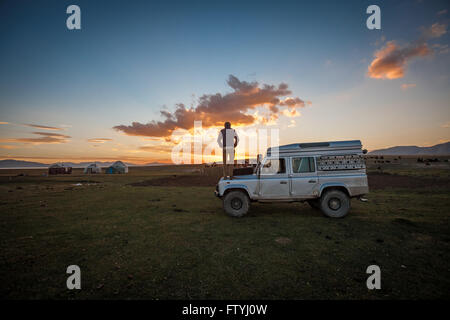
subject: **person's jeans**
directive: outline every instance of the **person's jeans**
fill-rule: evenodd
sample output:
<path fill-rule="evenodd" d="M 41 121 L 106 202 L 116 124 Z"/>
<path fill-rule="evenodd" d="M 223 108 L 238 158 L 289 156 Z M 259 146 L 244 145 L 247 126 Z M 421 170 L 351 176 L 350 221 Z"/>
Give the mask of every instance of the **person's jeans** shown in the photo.
<path fill-rule="evenodd" d="M 224 176 L 231 176 L 234 164 L 234 160 L 235 152 L 234 148 L 223 148 L 223 172 Z"/>

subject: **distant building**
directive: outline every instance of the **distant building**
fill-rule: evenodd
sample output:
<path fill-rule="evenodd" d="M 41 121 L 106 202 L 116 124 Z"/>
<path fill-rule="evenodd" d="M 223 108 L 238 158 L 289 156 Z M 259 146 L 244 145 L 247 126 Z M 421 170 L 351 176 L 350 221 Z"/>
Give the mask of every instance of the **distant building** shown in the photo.
<path fill-rule="evenodd" d="M 109 174 L 122 173 L 128 173 L 128 166 L 121 161 L 117 161 L 114 163 L 106 169 L 105 173 Z"/>
<path fill-rule="evenodd" d="M 84 170 L 84 174 L 94 174 L 101 173 L 101 168 L 95 163 L 90 163 Z"/>
<path fill-rule="evenodd" d="M 72 172 L 72 167 L 67 167 L 65 166 L 61 163 L 57 163 L 50 165 L 48 169 L 48 173 L 49 175 L 66 174 L 71 174 Z"/>

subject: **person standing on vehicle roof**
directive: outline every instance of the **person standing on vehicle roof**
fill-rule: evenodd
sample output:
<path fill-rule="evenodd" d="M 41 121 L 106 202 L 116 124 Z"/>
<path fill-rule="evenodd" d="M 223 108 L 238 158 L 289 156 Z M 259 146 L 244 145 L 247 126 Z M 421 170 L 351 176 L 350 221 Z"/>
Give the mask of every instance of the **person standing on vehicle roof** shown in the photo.
<path fill-rule="evenodd" d="M 232 168 L 234 164 L 235 150 L 239 142 L 239 138 L 235 130 L 231 128 L 230 122 L 225 122 L 224 127 L 219 133 L 217 141 L 219 145 L 223 150 L 223 173 L 226 177 L 229 170 L 229 164 L 231 164 L 230 168 Z M 227 175 L 231 176 L 232 172 Z"/>

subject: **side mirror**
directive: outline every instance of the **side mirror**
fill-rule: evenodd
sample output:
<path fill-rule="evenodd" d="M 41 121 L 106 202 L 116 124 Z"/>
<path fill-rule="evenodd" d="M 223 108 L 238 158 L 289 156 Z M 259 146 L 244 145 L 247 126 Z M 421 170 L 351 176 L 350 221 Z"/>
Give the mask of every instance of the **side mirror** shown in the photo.
<path fill-rule="evenodd" d="M 257 156 L 257 160 L 256 173 L 259 179 L 261 171 L 261 170 L 262 154 L 258 154 Z"/>

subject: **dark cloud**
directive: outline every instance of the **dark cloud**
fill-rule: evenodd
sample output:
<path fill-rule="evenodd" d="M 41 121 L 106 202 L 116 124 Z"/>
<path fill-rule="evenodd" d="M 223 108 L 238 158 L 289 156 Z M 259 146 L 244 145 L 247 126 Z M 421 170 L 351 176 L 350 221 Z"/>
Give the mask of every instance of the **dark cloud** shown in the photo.
<path fill-rule="evenodd" d="M 249 125 L 255 123 L 256 117 L 246 112 L 261 106 L 265 106 L 273 116 L 280 112 L 279 107 L 290 108 L 290 109 L 301 108 L 305 106 L 305 102 L 298 97 L 292 98 L 282 98 L 292 94 L 287 84 L 282 83 L 277 86 L 264 84 L 260 86 L 258 82 L 252 82 L 240 81 L 237 77 L 230 75 L 227 82 L 233 92 L 222 95 L 221 93 L 211 94 L 206 94 L 200 97 L 197 106 L 192 108 L 188 108 L 183 104 L 177 104 L 174 112 L 170 112 L 165 110 L 160 111 L 163 121 L 152 121 L 146 124 L 134 122 L 130 125 L 118 125 L 113 128 L 128 135 L 156 137 L 168 137 L 177 128 L 189 130 L 194 127 L 194 121 L 201 120 L 204 128 L 223 124 L 226 120 L 235 125 Z"/>
<path fill-rule="evenodd" d="M 54 133 L 40 132 L 33 132 L 33 134 L 38 135 L 50 137 L 61 138 L 71 138 L 71 137 L 66 135 Z"/>
<path fill-rule="evenodd" d="M 423 30 L 423 36 L 426 38 L 438 38 L 447 33 L 447 26 L 446 24 L 437 22 L 437 23 L 432 24 L 430 27 Z"/>
<path fill-rule="evenodd" d="M 36 124 L 23 124 L 26 126 L 35 128 L 39 129 L 48 130 L 62 130 L 64 129 L 56 127 L 40 125 Z"/>

